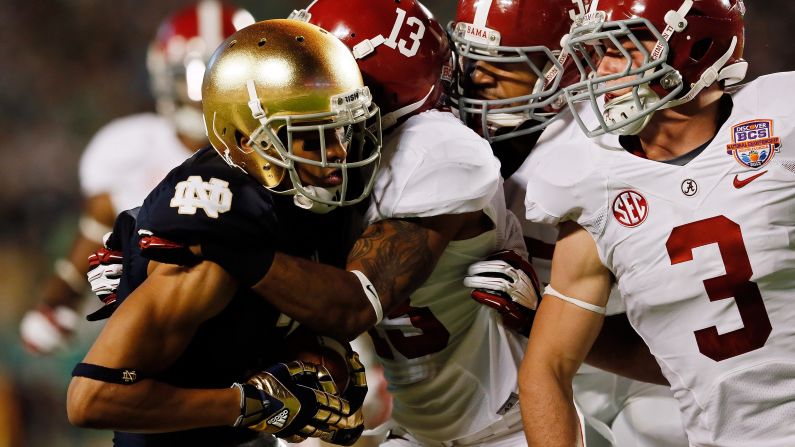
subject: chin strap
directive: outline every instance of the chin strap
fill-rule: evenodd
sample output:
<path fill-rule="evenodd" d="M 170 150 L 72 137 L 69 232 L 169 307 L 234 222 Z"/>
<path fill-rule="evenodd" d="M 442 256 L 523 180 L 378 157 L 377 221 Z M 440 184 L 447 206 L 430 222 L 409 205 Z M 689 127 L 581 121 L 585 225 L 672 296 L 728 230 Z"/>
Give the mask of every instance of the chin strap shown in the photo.
<path fill-rule="evenodd" d="M 382 129 L 387 130 L 396 124 L 400 118 L 417 110 L 425 103 L 436 87 L 432 85 L 427 94 L 423 98 L 418 101 L 388 113 L 381 116 Z"/>
<path fill-rule="evenodd" d="M 737 45 L 737 38 L 735 35 L 727 52 L 712 65 L 704 71 L 697 82 L 692 84 L 689 92 L 683 97 L 679 99 L 670 101 L 664 105 L 661 109 L 666 109 L 678 106 L 693 100 L 704 88 L 708 87 L 718 80 L 727 79 L 736 83 L 740 81 L 745 75 L 747 68 L 747 63 L 734 64 L 728 67 L 723 68 L 734 52 Z"/>
<path fill-rule="evenodd" d="M 514 128 L 519 126 L 530 118 L 524 113 L 493 113 L 486 116 L 488 124 L 496 129 L 504 128 L 505 127 Z"/>
<path fill-rule="evenodd" d="M 303 188 L 309 194 L 304 194 L 300 192 L 296 192 L 293 197 L 294 204 L 298 207 L 317 214 L 325 214 L 337 208 L 339 205 L 331 205 L 322 203 L 310 197 L 310 196 L 329 201 L 335 200 L 339 192 L 339 187 L 324 188 L 313 186 L 304 186 Z"/>
<path fill-rule="evenodd" d="M 620 135 L 637 135 L 648 123 L 654 114 L 654 110 L 647 110 L 649 105 L 660 101 L 659 96 L 651 88 L 648 83 L 638 86 L 637 91 L 633 90 L 612 100 L 605 104 L 605 108 L 603 112 L 603 116 L 605 123 L 609 126 L 613 126 L 632 116 L 636 116 L 637 118 L 610 132 Z"/>

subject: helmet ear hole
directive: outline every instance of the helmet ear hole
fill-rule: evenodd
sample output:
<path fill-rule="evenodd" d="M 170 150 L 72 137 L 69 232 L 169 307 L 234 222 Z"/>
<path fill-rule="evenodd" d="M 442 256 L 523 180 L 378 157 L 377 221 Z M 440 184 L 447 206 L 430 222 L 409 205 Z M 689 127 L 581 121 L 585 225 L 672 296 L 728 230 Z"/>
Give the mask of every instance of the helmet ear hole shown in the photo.
<path fill-rule="evenodd" d="M 713 44 L 713 39 L 701 39 L 694 44 L 691 49 L 690 53 L 690 57 L 693 61 L 697 62 L 701 60 L 709 51 Z"/>

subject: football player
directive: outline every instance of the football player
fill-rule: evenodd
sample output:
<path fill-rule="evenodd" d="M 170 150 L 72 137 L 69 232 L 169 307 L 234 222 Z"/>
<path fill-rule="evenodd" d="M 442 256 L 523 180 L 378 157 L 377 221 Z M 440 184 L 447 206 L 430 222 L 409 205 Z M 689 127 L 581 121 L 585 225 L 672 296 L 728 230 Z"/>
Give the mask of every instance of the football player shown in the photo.
<path fill-rule="evenodd" d="M 522 0 L 495 2 L 460 0 L 450 32 L 459 56 L 458 96 L 456 102 L 461 118 L 490 141 L 495 152 L 503 163 L 503 174 L 507 174 L 505 189 L 508 206 L 519 215 L 525 214 L 524 202 L 529 166 L 525 159 L 532 149 L 559 130 L 560 121 L 570 121 L 568 114 L 557 115 L 561 110 L 566 111 L 562 87 L 576 81 L 578 73 L 561 47 L 573 21 L 584 14 L 584 4 L 570 0 L 548 1 Z M 687 446 L 679 417 L 677 404 L 666 387 L 639 382 L 583 364 L 575 378 L 575 400 L 585 416 L 585 432 L 588 445 Z M 535 271 L 542 283 L 549 283 L 550 263 L 558 231 L 556 227 L 522 220 L 522 229 Z M 633 331 L 622 314 L 610 317 L 609 328 L 615 336 L 628 337 Z M 515 305 L 487 295 L 484 304 L 506 306 Z M 494 263 L 477 263 L 472 271 L 486 272 Z M 611 316 L 621 312 L 619 295 L 614 301 Z M 486 287 L 475 280 L 468 280 L 469 285 Z M 510 273 L 519 279 L 522 272 L 512 269 Z M 503 291 L 510 291 L 513 284 L 505 284 Z M 595 352 L 590 361 L 598 360 L 599 353 Z M 496 264 L 497 270 L 511 267 Z"/>
<path fill-rule="evenodd" d="M 599 330 L 611 286 L 616 280 L 631 322 L 649 346 L 678 400 L 690 446 L 783 446 L 795 444 L 795 431 L 790 416 L 795 410 L 795 354 L 789 300 L 795 276 L 795 253 L 792 249 L 794 138 L 792 72 L 764 76 L 739 88 L 726 88 L 743 80 L 747 65 L 742 59 L 745 6 L 741 0 L 599 0 L 573 31 L 566 44 L 584 78 L 565 91 L 578 123 L 556 132 L 550 141 L 532 153 L 526 204 L 528 220 L 562 226 L 553 259 L 551 280 L 533 326 L 521 382 L 522 395 L 544 397 L 521 401 L 527 437 L 538 446 L 572 445 L 577 435 L 571 399 L 571 380 Z"/>
<path fill-rule="evenodd" d="M 147 64 L 158 113 L 142 113 L 115 120 L 103 128 L 93 137 L 81 159 L 79 172 L 84 202 L 77 235 L 68 254 L 55 262 L 54 275 L 43 288 L 37 307 L 23 317 L 20 328 L 22 340 L 31 352 L 46 354 L 65 346 L 79 319 L 76 312 L 85 291 L 86 257 L 101 247 L 103 235 L 109 231 L 117 214 L 123 210 L 140 205 L 148 192 L 171 170 L 196 150 L 207 144 L 201 116 L 201 83 L 205 66 L 215 48 L 238 28 L 254 22 L 253 18 L 246 11 L 223 5 L 216 0 L 206 0 L 177 11 L 164 20 L 149 48 Z"/>
<path fill-rule="evenodd" d="M 243 445 L 264 432 L 295 441 L 311 436 L 342 444 L 354 442 L 362 431 L 360 404 L 366 389 L 363 371 L 355 353 L 347 353 L 352 377 L 343 396 L 322 366 L 289 361 L 290 352 L 281 352 L 284 338 L 296 326 L 258 296 L 249 288 L 270 269 L 281 268 L 275 250 L 341 265 L 349 248 L 350 210 L 368 195 L 380 156 L 380 124 L 378 110 L 347 47 L 330 34 L 313 25 L 291 20 L 269 20 L 250 25 L 227 38 L 212 56 L 202 86 L 203 114 L 212 147 L 203 148 L 174 170 L 151 192 L 133 220 L 133 212 L 122 213 L 107 245 L 124 251 L 125 271 L 115 301 L 100 309 L 101 316 L 112 315 L 85 358 L 75 369 L 68 393 L 68 416 L 74 424 L 85 427 L 114 429 L 117 446 Z M 94 262 L 100 267 L 119 254 L 104 250 Z M 293 288 L 309 281 L 301 271 L 291 271 Z M 365 187 L 355 187 L 354 178 L 363 180 Z"/>
<path fill-rule="evenodd" d="M 385 445 L 438 445 L 442 443 L 468 443 L 480 445 L 520 445 L 524 443 L 516 399 L 517 360 L 524 350 L 524 339 L 504 326 L 500 314 L 470 299 L 470 290 L 462 285 L 469 264 L 501 249 L 512 248 L 526 256 L 515 216 L 506 212 L 498 164 L 487 143 L 442 106 L 453 68 L 450 47 L 444 30 L 423 5 L 413 0 L 374 2 L 367 0 L 318 0 L 295 14 L 330 31 L 349 46 L 382 111 L 385 135 L 382 163 L 366 214 L 367 228 L 349 253 L 346 271 L 295 258 L 293 269 L 324 280 L 288 290 L 273 267 L 254 289 L 273 292 L 268 300 L 285 313 L 299 320 L 322 314 L 314 323 L 317 330 L 336 330 L 350 337 L 369 329 L 394 402 L 392 431 Z"/>

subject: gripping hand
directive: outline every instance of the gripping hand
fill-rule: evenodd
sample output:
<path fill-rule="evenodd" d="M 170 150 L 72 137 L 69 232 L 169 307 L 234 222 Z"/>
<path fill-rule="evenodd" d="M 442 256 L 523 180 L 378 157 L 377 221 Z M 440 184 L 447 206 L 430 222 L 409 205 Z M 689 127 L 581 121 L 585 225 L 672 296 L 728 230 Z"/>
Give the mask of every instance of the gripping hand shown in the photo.
<path fill-rule="evenodd" d="M 530 263 L 515 252 L 510 250 L 504 250 L 493 254 L 485 260 L 474 263 L 468 268 L 468 275 L 464 280 L 464 286 L 474 289 L 471 295 L 473 299 L 495 309 L 502 315 L 504 323 L 510 328 L 524 335 L 528 335 L 540 295 L 540 284 Z"/>
<path fill-rule="evenodd" d="M 360 409 L 353 412 L 348 401 L 338 396 L 336 387 L 328 372 L 323 366 L 298 361 L 294 361 L 286 364 L 280 363 L 252 376 L 245 384 L 235 384 L 241 391 L 241 414 L 235 424 L 275 435 L 291 442 L 299 442 L 308 437 L 317 437 L 329 442 L 347 445 L 356 441 L 363 430 L 363 421 Z"/>
<path fill-rule="evenodd" d="M 116 300 L 116 294 L 123 271 L 123 256 L 121 252 L 104 247 L 91 254 L 88 259 L 89 263 L 89 269 L 87 276 L 89 282 L 92 290 L 105 305 L 113 304 Z"/>

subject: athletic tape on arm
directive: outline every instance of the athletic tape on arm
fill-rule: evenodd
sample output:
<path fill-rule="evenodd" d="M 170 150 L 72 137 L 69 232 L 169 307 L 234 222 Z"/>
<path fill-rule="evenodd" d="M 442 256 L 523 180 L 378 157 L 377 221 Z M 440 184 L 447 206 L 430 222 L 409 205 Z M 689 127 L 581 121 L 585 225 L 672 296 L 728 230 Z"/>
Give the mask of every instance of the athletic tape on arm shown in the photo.
<path fill-rule="evenodd" d="M 606 315 L 606 307 L 594 305 L 578 299 L 564 295 L 556 290 L 550 285 L 545 288 L 544 293 L 546 295 L 551 295 L 586 310 L 602 315 Z"/>

